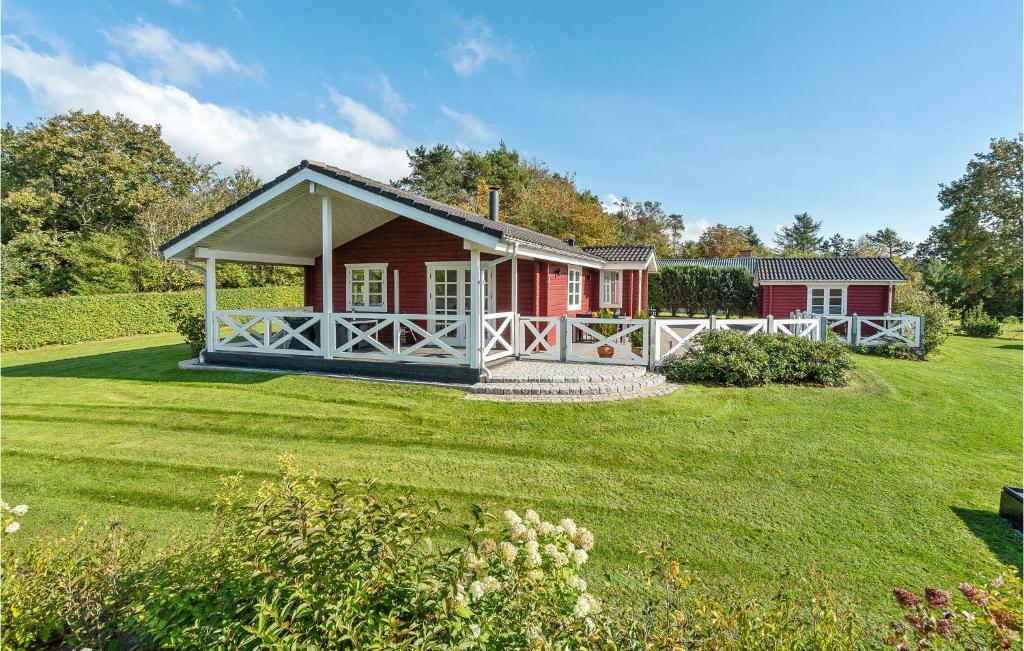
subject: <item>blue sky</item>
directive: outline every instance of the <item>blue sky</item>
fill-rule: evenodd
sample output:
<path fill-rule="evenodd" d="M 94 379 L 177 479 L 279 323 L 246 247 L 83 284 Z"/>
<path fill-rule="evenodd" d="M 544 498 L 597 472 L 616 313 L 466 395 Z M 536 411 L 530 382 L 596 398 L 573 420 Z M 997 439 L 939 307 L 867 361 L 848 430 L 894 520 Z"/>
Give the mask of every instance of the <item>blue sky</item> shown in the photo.
<path fill-rule="evenodd" d="M 16 125 L 69 108 L 122 112 L 139 121 L 162 123 L 166 139 L 179 151 L 232 167 L 246 163 L 269 179 L 304 158 L 316 158 L 384 180 L 405 173 L 405 148 L 440 142 L 481 149 L 502 140 L 558 171 L 574 172 L 580 184 L 610 202 L 615 197 L 662 201 L 667 211 L 683 213 L 693 238 L 705 223 L 753 224 L 765 240 L 796 212 L 809 211 L 830 232 L 854 236 L 889 225 L 915 240 L 942 217 L 935 198 L 939 183 L 958 177 L 971 156 L 996 136 L 1012 136 L 1022 128 L 1021 3 L 1008 0 L 973 2 L 701 2 L 568 5 L 564 3 L 344 3 L 198 2 L 28 2 L 9 0 L 3 14 L 2 120 Z"/>

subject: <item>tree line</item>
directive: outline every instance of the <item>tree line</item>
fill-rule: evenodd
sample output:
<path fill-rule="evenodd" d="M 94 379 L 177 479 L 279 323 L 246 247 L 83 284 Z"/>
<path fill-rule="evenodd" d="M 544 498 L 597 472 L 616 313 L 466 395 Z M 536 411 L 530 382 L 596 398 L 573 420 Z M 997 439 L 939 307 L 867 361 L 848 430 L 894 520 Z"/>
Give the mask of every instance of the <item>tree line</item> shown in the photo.
<path fill-rule="evenodd" d="M 753 226 L 714 224 L 693 241 L 685 241 L 686 221 L 680 213 L 667 213 L 659 201 L 622 199 L 613 206 L 604 206 L 592 191 L 578 187 L 574 174 L 552 171 L 544 162 L 528 159 L 504 143 L 482 152 L 439 144 L 408 151 L 410 173 L 393 185 L 483 214 L 487 211 L 487 186 L 501 186 L 503 220 L 563 239 L 573 238 L 577 244 L 645 244 L 655 247 L 660 257 L 736 257 L 749 250 L 752 255 L 876 255 L 911 260 L 926 287 L 957 311 L 982 303 L 997 316 L 1021 313 L 1021 275 L 1022 137 L 993 139 L 987 152 L 976 155 L 961 178 L 940 187 L 939 202 L 946 215 L 917 249 L 890 227 L 856 238 L 822 235 L 822 223 L 804 212 L 775 234 L 771 248 L 763 242 Z M 245 166 L 223 175 L 218 168 L 175 153 L 162 138 L 159 125 L 141 125 L 123 116 L 74 111 L 16 128 L 6 125 L 0 134 L 0 209 L 3 213 L 0 240 L 5 266 L 0 291 L 4 297 L 171 290 L 202 286 L 202 273 L 187 265 L 162 261 L 159 245 L 259 187 L 263 181 Z M 301 282 L 296 269 L 255 265 L 225 265 L 218 275 L 224 286 L 250 286 Z"/>

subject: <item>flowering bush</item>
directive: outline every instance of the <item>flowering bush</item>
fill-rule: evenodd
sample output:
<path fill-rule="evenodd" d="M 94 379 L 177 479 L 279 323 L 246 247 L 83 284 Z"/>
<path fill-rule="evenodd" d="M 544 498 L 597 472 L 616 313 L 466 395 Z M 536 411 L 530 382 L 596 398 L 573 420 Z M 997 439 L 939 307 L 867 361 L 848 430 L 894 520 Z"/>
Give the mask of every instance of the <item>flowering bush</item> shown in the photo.
<path fill-rule="evenodd" d="M 898 604 L 906 613 L 903 621 L 893 625 L 888 641 L 900 650 L 939 648 L 945 646 L 960 648 L 981 648 L 1002 649 L 1020 646 L 1022 625 L 1022 585 L 1020 577 L 1012 576 L 1008 578 L 999 577 L 983 588 L 962 582 L 958 587 L 963 599 L 956 598 L 953 593 L 929 587 L 919 596 L 903 588 L 895 588 L 892 593 Z"/>
<path fill-rule="evenodd" d="M 832 386 L 844 384 L 853 363 L 848 348 L 832 335 L 826 341 L 813 341 L 784 334 L 757 334 L 750 336 L 744 333 L 730 330 L 704 331 L 697 336 L 689 353 L 671 358 L 665 364 L 666 377 L 672 382 L 704 382 L 743 386 L 752 386 L 773 383 L 812 383 Z"/>

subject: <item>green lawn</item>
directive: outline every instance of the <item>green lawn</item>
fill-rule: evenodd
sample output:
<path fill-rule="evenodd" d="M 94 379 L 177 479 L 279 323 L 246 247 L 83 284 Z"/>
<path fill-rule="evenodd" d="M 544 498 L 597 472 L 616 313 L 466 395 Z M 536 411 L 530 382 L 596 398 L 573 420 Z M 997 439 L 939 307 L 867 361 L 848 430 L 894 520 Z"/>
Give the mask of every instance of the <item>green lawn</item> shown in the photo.
<path fill-rule="evenodd" d="M 411 491 L 422 499 L 441 499 L 454 510 L 442 524 L 448 528 L 478 502 L 497 509 L 535 507 L 546 517 L 571 516 L 597 533 L 593 570 L 613 576 L 636 559 L 635 546 L 669 532 L 679 553 L 714 582 L 734 580 L 754 591 L 766 591 L 787 571 L 817 567 L 877 625 L 893 612 L 888 593 L 894 584 L 951 586 L 1021 564 L 1021 541 L 996 515 L 1000 487 L 1021 482 L 1021 338 L 986 340 L 952 337 L 940 358 L 924 363 L 860 357 L 852 386 L 839 389 L 788 387 L 733 389 L 689 386 L 665 398 L 599 404 L 508 404 L 465 401 L 456 390 L 303 376 L 178 371 L 175 362 L 188 354 L 176 336 L 158 335 L 3 355 L 3 497 L 9 502 L 31 504 L 19 542 L 70 528 L 83 514 L 95 525 L 114 512 L 163 541 L 176 529 L 203 526 L 219 477 L 240 472 L 253 481 L 272 476 L 277 456 L 286 451 L 329 475 L 352 480 L 374 478 L 383 492 Z"/>

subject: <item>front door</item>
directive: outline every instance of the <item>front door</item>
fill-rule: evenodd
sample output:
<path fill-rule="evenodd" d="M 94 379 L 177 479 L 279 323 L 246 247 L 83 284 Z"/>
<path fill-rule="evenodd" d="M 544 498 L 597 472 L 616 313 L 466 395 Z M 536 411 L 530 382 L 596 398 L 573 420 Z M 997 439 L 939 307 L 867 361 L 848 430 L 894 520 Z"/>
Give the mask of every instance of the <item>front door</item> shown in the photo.
<path fill-rule="evenodd" d="M 470 314 L 471 288 L 471 275 L 468 263 L 439 263 L 430 265 L 428 276 L 428 302 L 431 314 L 441 316 L 464 316 Z M 466 345 L 467 327 L 462 325 L 441 339 L 452 345 Z M 493 285 L 492 279 L 494 272 L 492 267 L 485 275 L 484 313 L 488 312 L 492 303 L 491 293 Z M 451 324 L 450 320 L 439 318 L 429 323 L 429 329 L 432 333 L 443 329 Z"/>

